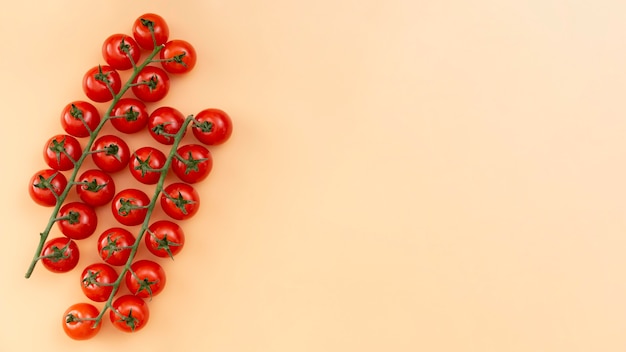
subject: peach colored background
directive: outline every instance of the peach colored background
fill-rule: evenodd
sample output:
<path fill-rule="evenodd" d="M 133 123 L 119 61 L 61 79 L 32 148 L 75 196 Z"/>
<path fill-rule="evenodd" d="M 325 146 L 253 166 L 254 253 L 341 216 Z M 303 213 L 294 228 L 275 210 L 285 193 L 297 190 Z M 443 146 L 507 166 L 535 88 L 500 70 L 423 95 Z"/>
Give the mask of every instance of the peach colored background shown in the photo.
<path fill-rule="evenodd" d="M 0 257 L 0 351 L 140 351 L 151 345 L 155 351 L 460 351 L 604 351 L 626 351 L 626 137 L 626 4 L 622 1 L 499 0 L 279 1 L 59 1 L 4 2 L 0 16 L 1 51 L 0 66 L 3 164 L 0 185 L 5 202 L 0 223 L 4 248 Z M 101 62 L 100 45 L 110 33 L 128 33 L 132 20 L 146 12 L 156 12 L 167 18 L 173 38 L 183 38 L 196 45 L 200 64 L 189 76 L 176 78 L 163 105 L 173 105 L 188 115 L 210 106 L 224 109 L 233 117 L 236 129 L 230 142 L 214 150 L 215 168 L 209 179 L 197 187 L 204 199 L 199 215 L 183 224 L 189 244 L 174 262 L 162 262 L 168 273 L 168 287 L 152 301 L 150 325 L 135 335 L 119 333 L 108 323 L 94 340 L 80 343 L 65 338 L 59 323 L 66 306 L 84 299 L 77 283 L 78 269 L 67 275 L 52 275 L 39 265 L 31 279 L 22 278 L 50 211 L 33 204 L 25 191 L 29 177 L 44 165 L 40 153 L 46 138 L 62 131 L 57 118 L 64 103 L 85 98 L 79 85 L 84 71 Z M 79 267 L 87 265 L 96 255 L 86 250 Z M 130 145 L 149 143 L 149 139 L 138 137 Z M 102 224 L 112 221 L 107 212 L 102 211 Z"/>

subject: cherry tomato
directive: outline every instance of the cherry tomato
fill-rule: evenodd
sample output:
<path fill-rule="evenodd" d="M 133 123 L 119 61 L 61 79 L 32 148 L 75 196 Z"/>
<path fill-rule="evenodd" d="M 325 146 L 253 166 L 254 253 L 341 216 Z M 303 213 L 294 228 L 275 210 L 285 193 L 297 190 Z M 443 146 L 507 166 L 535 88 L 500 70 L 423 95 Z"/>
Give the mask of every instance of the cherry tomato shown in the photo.
<path fill-rule="evenodd" d="M 154 66 L 146 66 L 136 76 L 133 81 L 134 84 L 131 88 L 134 95 L 139 99 L 146 102 L 155 102 L 164 98 L 168 93 L 170 85 L 170 81 L 166 72 L 161 68 Z"/>
<path fill-rule="evenodd" d="M 136 332 L 143 328 L 149 319 L 149 309 L 147 304 L 143 299 L 133 295 L 124 295 L 119 297 L 113 302 L 109 316 L 111 321 L 115 327 L 125 332 Z"/>
<path fill-rule="evenodd" d="M 84 239 L 90 236 L 94 233 L 97 226 L 97 217 L 95 212 L 92 207 L 84 203 L 78 202 L 71 202 L 62 206 L 57 217 L 65 219 L 57 221 L 59 227 L 62 233 L 69 238 L 76 240 Z"/>
<path fill-rule="evenodd" d="M 166 220 L 159 220 L 150 225 L 146 234 L 144 234 L 145 244 L 148 250 L 154 255 L 158 257 L 172 257 L 181 251 L 184 245 L 185 239 L 184 233 L 181 227 L 176 223 Z"/>
<path fill-rule="evenodd" d="M 136 41 L 130 36 L 123 34 L 113 34 L 104 41 L 102 48 L 102 55 L 106 62 L 112 67 L 117 70 L 127 70 L 133 67 L 133 64 L 136 64 L 140 58 L 141 50 Z"/>
<path fill-rule="evenodd" d="M 196 63 L 197 57 L 196 52 L 192 45 L 186 41 L 182 40 L 173 40 L 166 43 L 159 54 L 161 60 L 166 60 L 161 62 L 162 67 L 169 73 L 177 74 L 186 73 L 192 70 Z"/>
<path fill-rule="evenodd" d="M 54 206 L 57 202 L 57 196 L 61 194 L 65 189 L 67 185 L 67 179 L 61 172 L 51 169 L 47 169 L 37 172 L 31 179 L 29 185 L 29 193 L 32 199 L 38 204 L 44 206 Z"/>
<path fill-rule="evenodd" d="M 44 149 L 44 161 L 53 169 L 63 171 L 72 169 L 74 167 L 74 163 L 82 156 L 82 147 L 77 139 L 68 135 L 56 135 L 48 140 Z"/>
<path fill-rule="evenodd" d="M 161 16 L 152 13 L 148 13 L 137 18 L 132 27 L 133 36 L 141 48 L 148 50 L 153 50 L 155 44 L 154 42 L 156 39 L 156 45 L 161 45 L 167 42 L 169 35 L 169 28 L 166 22 Z M 154 41 L 150 30 L 151 27 L 154 32 Z"/>
<path fill-rule="evenodd" d="M 164 153 L 157 149 L 152 147 L 142 147 L 133 153 L 129 166 L 130 172 L 135 179 L 144 184 L 156 184 L 161 176 L 161 171 L 154 171 L 161 169 L 164 165 L 167 158 Z"/>
<path fill-rule="evenodd" d="M 110 266 L 103 263 L 95 263 L 86 267 L 81 274 L 81 289 L 86 296 L 93 301 L 98 302 L 103 302 L 107 301 L 114 288 L 112 284 L 118 279 L 118 273 Z"/>
<path fill-rule="evenodd" d="M 114 135 L 106 135 L 98 138 L 94 143 L 92 147 L 92 159 L 97 166 L 105 172 L 112 173 L 118 172 L 126 167 L 130 158 L 130 150 L 127 144 L 121 138 Z"/>
<path fill-rule="evenodd" d="M 121 98 L 115 105 L 112 110 L 111 115 L 112 116 L 111 123 L 118 131 L 129 134 L 138 132 L 145 128 L 147 124 L 149 116 L 145 104 L 139 100 L 131 98 Z"/>
<path fill-rule="evenodd" d="M 41 254 L 41 261 L 44 266 L 45 267 L 52 272 L 58 273 L 67 272 L 76 267 L 80 257 L 79 249 L 75 242 L 69 238 L 65 237 L 59 237 L 47 241 L 45 244 Z"/>
<path fill-rule="evenodd" d="M 190 218 L 198 211 L 200 204 L 199 194 L 192 186 L 185 183 L 173 183 L 166 187 L 161 194 L 160 203 L 162 208 L 167 215 L 176 220 L 182 220 Z"/>
<path fill-rule="evenodd" d="M 119 73 L 109 66 L 104 65 L 94 67 L 85 73 L 83 80 L 83 90 L 88 98 L 96 102 L 107 102 L 113 99 L 113 95 L 111 91 L 112 90 L 114 94 L 118 94 L 121 88 L 121 79 Z"/>
<path fill-rule="evenodd" d="M 101 206 L 111 201 L 115 193 L 115 184 L 111 176 L 101 170 L 95 169 L 91 169 L 82 173 L 76 180 L 77 184 L 76 187 L 76 191 L 80 199 L 85 203 L 93 207 Z"/>
<path fill-rule="evenodd" d="M 192 131 L 195 137 L 202 143 L 208 145 L 218 145 L 223 143 L 229 139 L 232 133 L 232 122 L 229 116 L 224 111 L 217 109 L 205 109 L 196 115 L 192 127 Z"/>
<path fill-rule="evenodd" d="M 170 145 L 174 143 L 174 136 L 180 131 L 185 119 L 184 115 L 179 111 L 171 107 L 164 106 L 158 108 L 151 113 L 148 122 L 149 132 L 156 141 L 163 144 Z"/>
<path fill-rule="evenodd" d="M 99 332 L 102 325 L 99 324 L 95 327 L 95 321 L 90 319 L 96 318 L 99 314 L 99 310 L 94 306 L 88 303 L 78 303 L 69 307 L 64 313 L 62 322 L 65 333 L 71 338 L 75 340 L 86 340 L 92 338 Z"/>
<path fill-rule="evenodd" d="M 90 131 L 94 131 L 100 122 L 100 114 L 96 107 L 89 102 L 81 101 L 75 101 L 65 106 L 61 114 L 61 124 L 64 130 L 69 134 L 76 137 L 86 137 L 90 136 Z"/>
<path fill-rule="evenodd" d="M 130 270 L 126 272 L 125 279 L 125 283 L 131 293 L 142 298 L 151 298 L 159 294 L 164 289 L 166 282 L 165 272 L 159 264 L 149 260 L 140 260 L 132 263 Z"/>
<path fill-rule="evenodd" d="M 207 148 L 197 144 L 189 144 L 178 148 L 176 157 L 172 161 L 171 168 L 181 181 L 188 183 L 195 183 L 204 180 L 210 172 L 213 164 L 211 154 Z"/>
<path fill-rule="evenodd" d="M 118 266 L 125 265 L 127 262 L 131 252 L 131 248 L 135 242 L 135 237 L 127 230 L 119 227 L 115 227 L 106 230 L 99 236 L 97 246 L 100 257 L 107 263 L 111 265 Z"/>
<path fill-rule="evenodd" d="M 122 224 L 128 226 L 132 226 L 142 224 L 145 218 L 150 200 L 144 192 L 140 190 L 131 188 L 120 191 L 114 198 L 112 202 L 112 211 L 116 220 Z"/>

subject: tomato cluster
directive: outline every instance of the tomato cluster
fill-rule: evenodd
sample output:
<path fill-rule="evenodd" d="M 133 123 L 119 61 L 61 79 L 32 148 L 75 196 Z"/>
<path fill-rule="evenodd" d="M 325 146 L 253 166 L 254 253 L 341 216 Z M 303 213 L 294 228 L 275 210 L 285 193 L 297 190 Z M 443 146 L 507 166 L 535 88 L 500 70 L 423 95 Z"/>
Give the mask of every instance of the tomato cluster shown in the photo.
<path fill-rule="evenodd" d="M 62 236 L 46 240 L 49 229 L 41 234 L 42 246 L 31 266 L 38 261 L 54 273 L 69 272 L 77 266 L 80 258 L 79 242 L 98 233 L 97 248 L 87 249 L 98 253 L 98 260 L 84 267 L 80 276 L 80 286 L 87 299 L 105 304 L 99 309 L 91 303 L 76 303 L 63 314 L 63 328 L 70 338 L 81 340 L 93 337 L 100 329 L 100 321 L 107 309 L 112 324 L 123 331 L 134 332 L 144 327 L 149 317 L 148 300 L 162 292 L 166 283 L 165 271 L 158 261 L 162 258 L 172 258 L 181 251 L 185 243 L 185 234 L 176 221 L 189 219 L 199 211 L 200 196 L 192 184 L 205 180 L 213 166 L 212 154 L 207 147 L 224 143 L 232 133 L 232 120 L 223 110 L 207 109 L 187 118 L 174 107 L 154 105 L 166 96 L 170 88 L 169 75 L 187 73 L 195 67 L 197 59 L 196 51 L 191 44 L 183 40 L 169 40 L 169 28 L 164 19 L 157 14 L 143 14 L 132 24 L 132 35 L 112 34 L 102 44 L 103 64 L 90 68 L 83 77 L 82 88 L 89 101 L 77 100 L 65 105 L 61 112 L 61 126 L 66 133 L 52 136 L 44 146 L 43 155 L 48 168 L 37 172 L 29 181 L 29 195 L 38 204 L 54 208 L 49 225 L 55 222 Z M 126 170 L 141 184 L 155 185 L 153 197 L 138 188 L 116 189 L 115 175 Z M 131 135 L 142 132 L 150 134 L 164 149 L 144 145 L 133 150 L 127 142 Z M 104 224 L 98 221 L 97 213 L 108 206 L 117 224 Z M 151 221 L 149 216 L 157 203 L 171 220 Z M 140 244 L 154 255 L 154 260 L 135 260 L 134 254 Z M 188 126 L 198 143 L 179 144 L 185 136 Z M 107 121 L 120 133 L 98 135 Z M 118 71 L 133 69 L 129 81 L 123 82 Z M 178 177 L 178 181 L 164 185 L 169 170 Z M 110 108 L 102 112 L 93 103 L 110 102 Z M 96 168 L 83 167 L 83 160 L 91 158 Z M 122 282 L 128 288 L 129 294 L 117 295 Z M 80 201 L 65 201 L 73 189 Z"/>

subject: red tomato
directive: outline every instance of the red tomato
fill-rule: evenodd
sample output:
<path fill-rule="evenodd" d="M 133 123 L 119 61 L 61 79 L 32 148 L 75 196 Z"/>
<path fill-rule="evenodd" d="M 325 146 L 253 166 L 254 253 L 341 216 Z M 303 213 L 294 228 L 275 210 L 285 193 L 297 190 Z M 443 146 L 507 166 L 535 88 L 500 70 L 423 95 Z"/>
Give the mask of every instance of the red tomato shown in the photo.
<path fill-rule="evenodd" d="M 100 114 L 96 107 L 89 102 L 81 101 L 75 101 L 67 105 L 66 105 L 61 114 L 61 124 L 64 130 L 69 134 L 76 137 L 87 137 L 96 129 L 100 122 Z"/>
<path fill-rule="evenodd" d="M 160 178 L 162 174 L 160 170 L 164 165 L 167 158 L 164 153 L 157 149 L 152 147 L 143 147 L 135 151 L 129 163 L 129 168 L 133 177 L 140 182 L 146 184 L 156 184 Z"/>
<path fill-rule="evenodd" d="M 95 212 L 92 207 L 84 203 L 78 202 L 71 202 L 62 206 L 57 217 L 64 219 L 56 221 L 62 233 L 69 238 L 76 240 L 85 239 L 93 234 L 97 226 L 97 217 Z"/>
<path fill-rule="evenodd" d="M 130 255 L 131 249 L 135 242 L 135 237 L 127 230 L 119 227 L 115 227 L 106 230 L 99 236 L 97 246 L 100 257 L 107 263 L 111 265 L 118 266 L 125 265 L 127 262 Z"/>
<path fill-rule="evenodd" d="M 126 272 L 125 278 L 125 282 L 131 293 L 142 298 L 151 298 L 159 294 L 164 289 L 166 282 L 165 272 L 159 264 L 149 260 L 140 260 L 132 263 L 130 270 Z"/>
<path fill-rule="evenodd" d="M 177 154 L 172 161 L 171 168 L 181 181 L 188 183 L 195 183 L 204 180 L 210 172 L 213 164 L 211 154 L 207 148 L 197 144 L 188 144 L 177 149 Z"/>
<path fill-rule="evenodd" d="M 154 255 L 158 257 L 171 257 L 171 258 L 182 250 L 185 240 L 184 232 L 178 224 L 167 220 L 160 220 L 150 225 L 146 234 L 144 234 L 145 244 L 148 250 Z"/>
<path fill-rule="evenodd" d="M 84 171 L 76 180 L 76 191 L 80 199 L 85 203 L 93 207 L 101 206 L 111 201 L 115 193 L 115 184 L 111 176 L 101 170 L 95 169 Z"/>
<path fill-rule="evenodd" d="M 167 42 L 169 35 L 169 28 L 166 22 L 161 16 L 152 13 L 148 13 L 137 18 L 132 27 L 133 36 L 141 48 L 148 50 L 153 50 L 156 42 L 156 45 L 161 45 Z M 154 40 L 150 29 L 152 28 L 154 35 Z"/>
<path fill-rule="evenodd" d="M 116 70 L 127 70 L 134 67 L 133 66 L 140 60 L 141 50 L 136 41 L 130 36 L 123 34 L 113 34 L 104 41 L 102 48 L 102 53 L 103 57 L 108 64 Z"/>
<path fill-rule="evenodd" d="M 162 69 L 155 66 L 146 66 L 136 76 L 133 81 L 133 85 L 131 88 L 134 95 L 139 99 L 146 102 L 155 102 L 164 98 L 168 93 L 170 85 L 170 81 L 166 72 Z"/>
<path fill-rule="evenodd" d="M 107 301 L 114 288 L 113 283 L 118 279 L 118 273 L 109 265 L 102 263 L 95 263 L 86 267 L 83 271 L 81 277 L 81 289 L 86 296 L 93 301 L 98 302 L 103 302 Z"/>
<path fill-rule="evenodd" d="M 118 172 L 126 167 L 130 158 L 130 150 L 127 144 L 121 138 L 114 135 L 106 135 L 98 138 L 94 143 L 92 147 L 92 157 L 95 164 L 105 172 L 112 173 Z"/>
<path fill-rule="evenodd" d="M 107 102 L 113 99 L 113 95 L 118 94 L 121 88 L 121 79 L 119 73 L 109 66 L 103 65 L 105 66 L 96 66 L 91 69 L 84 75 L 83 82 L 83 90 L 88 98 L 96 102 Z"/>
<path fill-rule="evenodd" d="M 143 191 L 136 189 L 126 189 L 119 192 L 114 198 L 112 202 L 112 211 L 114 216 L 117 221 L 124 225 L 129 226 L 139 225 L 144 221 L 150 201 L 147 195 Z"/>
<path fill-rule="evenodd" d="M 65 237 L 57 237 L 46 242 L 41 254 L 41 263 L 49 270 L 56 273 L 67 272 L 76 267 L 80 257 L 79 249 L 75 242 L 69 238 Z"/>
<path fill-rule="evenodd" d="M 68 135 L 56 135 L 47 141 L 44 151 L 44 161 L 53 169 L 63 171 L 72 169 L 74 167 L 74 163 L 82 156 L 82 147 L 77 139 Z"/>
<path fill-rule="evenodd" d="M 57 196 L 61 194 L 65 189 L 67 185 L 67 179 L 61 172 L 51 169 L 47 169 L 37 172 L 31 179 L 29 185 L 29 193 L 31 197 L 37 204 L 45 206 L 54 206 L 57 202 Z"/>
<path fill-rule="evenodd" d="M 198 211 L 200 204 L 199 194 L 192 186 L 185 183 L 173 183 L 166 187 L 161 194 L 160 203 L 162 208 L 167 215 L 176 220 L 182 220 L 190 218 Z"/>
<path fill-rule="evenodd" d="M 196 52 L 192 45 L 186 41 L 182 40 L 173 40 L 166 43 L 163 48 L 159 53 L 161 61 L 161 65 L 167 72 L 177 74 L 186 73 L 192 70 L 196 63 L 197 57 Z"/>
<path fill-rule="evenodd" d="M 185 119 L 184 115 L 179 111 L 171 107 L 163 106 L 165 107 L 160 107 L 153 111 L 150 115 L 148 123 L 149 132 L 156 141 L 163 144 L 170 145 L 174 143 L 174 136 L 180 131 Z"/>
<path fill-rule="evenodd" d="M 131 98 L 122 98 L 114 106 L 111 113 L 111 123 L 118 131 L 129 134 L 138 132 L 145 128 L 147 124 L 149 116 L 145 104 L 139 100 Z"/>
<path fill-rule="evenodd" d="M 217 109 L 206 109 L 195 115 L 195 121 L 193 122 L 192 131 L 195 137 L 202 143 L 208 145 L 216 145 L 221 144 L 228 140 L 232 133 L 232 122 L 229 116 L 224 111 Z"/>
<path fill-rule="evenodd" d="M 88 303 L 78 303 L 69 307 L 64 313 L 62 322 L 65 333 L 71 338 L 75 340 L 86 340 L 95 336 L 99 331 L 102 325 L 101 324 L 95 325 L 96 321 L 92 320 L 99 315 L 99 310 L 94 306 Z"/>
<path fill-rule="evenodd" d="M 143 328 L 149 319 L 149 309 L 147 303 L 141 298 L 131 295 L 124 295 L 119 297 L 113 302 L 109 316 L 111 321 L 115 327 L 125 332 L 136 332 Z"/>

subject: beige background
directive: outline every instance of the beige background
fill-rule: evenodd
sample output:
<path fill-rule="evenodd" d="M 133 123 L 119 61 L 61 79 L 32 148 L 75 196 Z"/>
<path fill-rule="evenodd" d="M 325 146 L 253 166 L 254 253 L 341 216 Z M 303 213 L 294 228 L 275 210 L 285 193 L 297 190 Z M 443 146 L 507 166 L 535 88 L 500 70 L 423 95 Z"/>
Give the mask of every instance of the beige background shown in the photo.
<path fill-rule="evenodd" d="M 0 223 L 4 249 L 0 257 L 0 351 L 114 351 L 153 346 L 153 351 L 328 351 L 626 351 L 626 216 L 626 105 L 626 4 L 618 0 L 578 1 L 545 0 L 339 1 L 66 1 L 4 2 L 0 16 L 1 51 L 0 66 L 3 163 L 0 184 L 5 200 Z M 79 85 L 84 71 L 101 62 L 100 43 L 113 32 L 128 33 L 133 20 L 146 11 L 162 14 L 171 26 L 171 37 L 189 40 L 198 49 L 199 65 L 189 76 L 174 78 L 170 94 L 163 102 L 190 114 L 211 106 L 224 109 L 233 117 L 236 129 L 230 142 L 214 150 L 215 168 L 209 179 L 197 187 L 203 198 L 199 215 L 183 224 L 189 244 L 174 262 L 162 261 L 169 277 L 166 290 L 152 301 L 150 325 L 135 335 L 119 333 L 108 323 L 94 340 L 80 343 L 67 339 L 60 328 L 60 315 L 71 304 L 84 299 L 77 283 L 78 269 L 67 275 L 54 275 L 39 266 L 30 280 L 22 278 L 50 211 L 31 202 L 25 189 L 30 176 L 44 165 L 40 152 L 46 139 L 62 131 L 58 119 L 62 105 L 84 96 Z M 80 269 L 95 259 L 92 240 L 85 240 Z M 130 139 L 131 147 L 151 143 L 145 136 Z M 100 231 L 113 220 L 102 209 Z M 120 176 L 120 184 L 133 185 L 127 177 Z"/>

